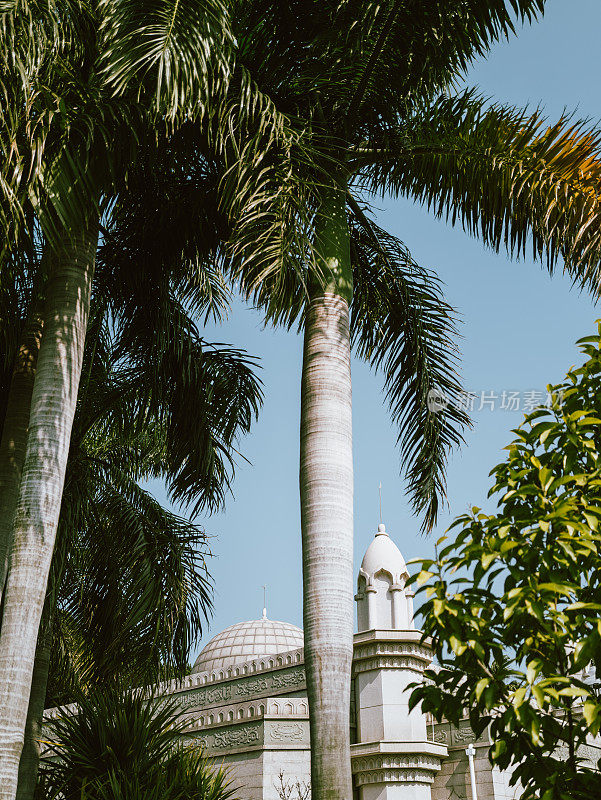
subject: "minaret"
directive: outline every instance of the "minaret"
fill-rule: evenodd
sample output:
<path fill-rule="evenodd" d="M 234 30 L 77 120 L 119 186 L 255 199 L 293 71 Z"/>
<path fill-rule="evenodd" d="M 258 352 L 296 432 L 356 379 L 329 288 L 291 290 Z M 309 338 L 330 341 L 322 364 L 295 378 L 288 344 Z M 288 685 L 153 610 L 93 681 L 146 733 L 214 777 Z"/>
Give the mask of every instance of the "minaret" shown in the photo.
<path fill-rule="evenodd" d="M 413 614 L 413 591 L 405 585 L 409 575 L 404 559 L 399 549 L 386 532 L 385 525 L 380 523 L 375 537 L 365 554 L 359 573 L 358 581 L 357 604 L 358 632 L 375 629 L 387 629 L 403 630 L 414 629 Z"/>
<path fill-rule="evenodd" d="M 447 754 L 446 747 L 427 740 L 426 719 L 420 709 L 409 710 L 410 684 L 421 681 L 424 669 L 431 663 L 431 650 L 415 627 L 413 616 L 413 592 L 406 584 L 409 574 L 403 556 L 386 531 L 384 524 L 379 524 L 377 533 L 365 553 L 358 576 L 357 605 L 358 631 L 355 635 L 353 666 L 357 715 L 357 743 L 351 746 L 353 773 L 360 800 L 431 800 L 431 785 L 443 759 Z"/>

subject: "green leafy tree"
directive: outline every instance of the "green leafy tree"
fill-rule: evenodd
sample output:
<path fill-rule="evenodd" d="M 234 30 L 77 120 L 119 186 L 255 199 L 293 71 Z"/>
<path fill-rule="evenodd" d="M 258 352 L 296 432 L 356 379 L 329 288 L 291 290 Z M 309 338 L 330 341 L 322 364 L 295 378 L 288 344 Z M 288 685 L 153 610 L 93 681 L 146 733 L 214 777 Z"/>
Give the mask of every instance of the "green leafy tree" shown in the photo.
<path fill-rule="evenodd" d="M 507 459 L 491 471 L 494 481 L 490 494 L 497 498 L 498 509 L 490 515 L 478 508 L 456 520 L 449 530 L 455 538 L 441 550 L 436 560 L 425 560 L 417 579 L 426 598 L 420 609 L 425 635 L 431 637 L 438 666 L 426 671 L 426 683 L 414 689 L 410 704 L 456 724 L 466 716 L 477 735 L 489 726 L 493 743 L 489 755 L 493 765 L 513 771 L 512 781 L 522 783 L 524 800 L 583 800 L 597 795 L 600 773 L 580 756 L 578 748 L 599 735 L 601 724 L 601 626 L 601 340 L 601 321 L 598 333 L 578 342 L 586 360 L 581 367 L 571 369 L 562 383 L 548 387 L 552 403 L 528 414 L 508 449 Z"/>

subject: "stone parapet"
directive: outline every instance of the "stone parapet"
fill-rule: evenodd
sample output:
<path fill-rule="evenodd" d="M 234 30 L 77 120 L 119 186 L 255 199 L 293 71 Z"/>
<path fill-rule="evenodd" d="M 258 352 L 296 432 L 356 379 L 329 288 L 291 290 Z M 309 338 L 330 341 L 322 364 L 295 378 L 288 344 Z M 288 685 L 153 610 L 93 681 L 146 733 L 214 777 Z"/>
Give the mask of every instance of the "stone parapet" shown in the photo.
<path fill-rule="evenodd" d="M 407 669 L 413 672 L 422 673 L 432 660 L 432 653 L 428 641 L 423 641 L 421 632 L 414 630 L 371 630 L 354 635 L 353 676 L 363 672 L 381 669 Z"/>
<path fill-rule="evenodd" d="M 401 742 L 382 741 L 351 745 L 351 763 L 356 786 L 392 783 L 432 784 L 436 774 L 440 769 L 442 760 L 447 757 L 447 748 L 429 741 L 419 742 Z"/>
<path fill-rule="evenodd" d="M 231 679 L 212 686 L 204 686 L 180 691 L 172 695 L 178 702 L 183 710 L 192 709 L 207 709 L 241 702 L 248 698 L 258 699 L 280 694 L 284 695 L 292 692 L 305 690 L 306 685 L 304 667 L 301 663 L 301 665 L 282 668 L 273 670 L 260 675 L 252 675 Z"/>
<path fill-rule="evenodd" d="M 183 709 L 219 706 L 237 699 L 248 697 L 259 697 L 305 689 L 304 658 L 304 648 L 299 649 L 271 657 L 247 661 L 220 671 L 194 674 L 187 676 L 181 680 L 164 682 L 156 685 L 148 695 L 171 695 L 177 699 Z M 77 713 L 77 704 L 70 704 L 65 706 L 46 709 L 44 713 L 44 721 L 49 722 L 53 719 Z M 143 691 L 136 688 L 135 692 Z"/>
<path fill-rule="evenodd" d="M 280 698 L 265 698 L 261 700 L 225 705 L 203 711 L 198 709 L 185 714 L 184 718 L 191 729 L 209 728 L 224 725 L 237 724 L 245 720 L 259 718 L 308 718 L 308 702 L 306 698 L 285 696 Z"/>

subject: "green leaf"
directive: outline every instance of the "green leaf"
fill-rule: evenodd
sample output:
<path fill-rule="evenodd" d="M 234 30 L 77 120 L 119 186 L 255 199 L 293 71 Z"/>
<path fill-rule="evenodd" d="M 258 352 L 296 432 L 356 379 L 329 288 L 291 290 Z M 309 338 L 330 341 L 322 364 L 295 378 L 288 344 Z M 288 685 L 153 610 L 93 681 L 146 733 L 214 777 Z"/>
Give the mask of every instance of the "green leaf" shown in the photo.
<path fill-rule="evenodd" d="M 545 697 L 543 690 L 538 685 L 534 684 L 532 687 L 532 692 L 536 702 L 538 706 L 541 711 L 544 707 Z"/>
<path fill-rule="evenodd" d="M 430 571 L 426 570 L 421 570 L 417 578 L 417 582 L 420 586 L 424 584 L 433 577 L 434 577 L 434 573 Z"/>
<path fill-rule="evenodd" d="M 483 691 L 489 686 L 490 682 L 489 678 L 484 677 L 480 679 L 476 685 L 475 692 L 476 697 L 477 701 L 480 701 Z"/>
<path fill-rule="evenodd" d="M 542 661 L 539 659 L 533 659 L 528 663 L 527 668 L 527 677 L 528 683 L 532 684 L 535 680 L 542 668 Z"/>

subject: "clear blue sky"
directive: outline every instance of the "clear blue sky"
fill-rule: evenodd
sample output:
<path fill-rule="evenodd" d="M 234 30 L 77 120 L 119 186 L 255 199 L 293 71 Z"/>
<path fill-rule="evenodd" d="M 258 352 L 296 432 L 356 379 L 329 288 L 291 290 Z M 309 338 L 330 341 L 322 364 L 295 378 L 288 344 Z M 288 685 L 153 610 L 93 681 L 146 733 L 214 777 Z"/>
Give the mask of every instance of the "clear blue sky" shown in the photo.
<path fill-rule="evenodd" d="M 240 463 L 233 492 L 223 513 L 198 520 L 213 537 L 210 568 L 215 580 L 215 615 L 202 642 L 232 623 L 261 616 L 263 583 L 268 584 L 268 616 L 302 625 L 301 570 L 298 483 L 299 392 L 302 342 L 296 334 L 262 328 L 260 315 L 239 305 L 220 329 L 207 331 L 207 338 L 240 346 L 260 357 L 266 398 L 259 422 L 240 448 L 251 464 Z M 495 255 L 458 229 L 454 229 L 409 202 L 383 198 L 379 205 L 379 223 L 403 239 L 419 263 L 435 268 L 446 284 L 448 300 L 462 313 L 462 372 L 466 387 L 476 392 L 544 390 L 547 383 L 558 381 L 578 358 L 575 340 L 592 332 L 600 311 L 561 274 L 551 278 L 536 263 L 513 263 L 503 254 Z M 432 554 L 434 543 L 451 519 L 472 504 L 483 505 L 489 486 L 488 470 L 502 459 L 502 451 L 523 414 L 504 410 L 476 412 L 466 443 L 450 462 L 448 477 L 449 512 L 444 514 L 436 532 L 428 538 L 421 537 L 417 520 L 411 515 L 401 479 L 394 432 L 384 405 L 380 378 L 355 359 L 353 369 L 355 496 L 355 559 L 357 568 L 378 524 L 378 482 L 383 484 L 383 515 L 389 531 L 407 559 Z M 597 0 L 549 0 L 544 20 L 521 31 L 516 39 L 495 46 L 487 60 L 472 68 L 467 83 L 499 101 L 514 104 L 542 104 L 553 119 L 566 107 L 594 120 L 601 118 L 598 41 L 601 24 L 601 6 Z M 159 485 L 152 488 L 162 501 L 166 496 Z"/>

